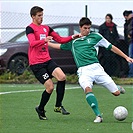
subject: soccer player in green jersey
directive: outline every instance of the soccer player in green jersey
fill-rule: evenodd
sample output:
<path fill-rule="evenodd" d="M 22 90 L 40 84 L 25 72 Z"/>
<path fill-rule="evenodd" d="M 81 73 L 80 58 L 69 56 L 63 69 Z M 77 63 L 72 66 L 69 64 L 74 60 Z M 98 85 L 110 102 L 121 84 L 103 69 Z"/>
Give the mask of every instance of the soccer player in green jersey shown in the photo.
<path fill-rule="evenodd" d="M 67 50 L 71 50 L 72 53 L 77 67 L 78 67 L 77 73 L 79 78 L 79 83 L 80 85 L 83 89 L 86 95 L 86 99 L 88 103 L 94 112 L 96 116 L 96 117 L 94 121 L 95 123 L 99 123 L 102 122 L 103 119 L 100 112 L 98 107 L 98 103 L 96 98 L 92 90 L 93 86 L 93 82 L 94 82 L 103 86 L 109 90 L 114 96 L 117 96 L 121 94 L 119 93 L 124 93 L 125 91 L 123 87 L 119 86 L 117 86 L 109 75 L 105 72 L 103 68 L 100 64 L 98 60 L 98 48 L 99 46 L 104 47 L 108 50 L 110 50 L 115 53 L 121 56 L 127 60 L 128 62 L 133 63 L 133 59 L 132 59 L 126 55 L 120 50 L 109 42 L 101 35 L 99 33 L 91 32 L 90 34 L 91 23 L 90 19 L 84 17 L 79 21 L 79 25 L 81 36 L 81 37 L 71 41 L 71 42 L 63 44 L 56 44 L 49 42 L 49 46 L 50 46 L 57 49 Z"/>

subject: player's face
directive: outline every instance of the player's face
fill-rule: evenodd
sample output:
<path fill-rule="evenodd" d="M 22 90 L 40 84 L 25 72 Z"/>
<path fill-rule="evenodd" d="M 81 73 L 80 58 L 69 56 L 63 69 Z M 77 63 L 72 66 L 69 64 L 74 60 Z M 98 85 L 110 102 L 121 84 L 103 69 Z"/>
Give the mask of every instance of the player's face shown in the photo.
<path fill-rule="evenodd" d="M 82 36 L 87 36 L 90 32 L 91 25 L 82 25 L 84 26 L 80 27 L 80 31 Z"/>
<path fill-rule="evenodd" d="M 34 23 L 38 25 L 40 25 L 42 23 L 43 19 L 43 12 L 39 12 L 34 16 L 32 16 L 33 20 Z"/>

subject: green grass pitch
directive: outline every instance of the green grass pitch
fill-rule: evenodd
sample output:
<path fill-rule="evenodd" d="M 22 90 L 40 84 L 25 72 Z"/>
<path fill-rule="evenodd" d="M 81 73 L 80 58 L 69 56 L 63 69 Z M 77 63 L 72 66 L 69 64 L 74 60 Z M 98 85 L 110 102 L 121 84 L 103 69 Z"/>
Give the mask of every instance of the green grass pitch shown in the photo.
<path fill-rule="evenodd" d="M 94 85 L 93 91 L 98 100 L 101 113 L 103 113 L 103 123 L 93 123 L 95 116 L 86 101 L 84 91 L 77 85 L 66 85 L 66 90 L 64 99 L 63 103 L 64 107 L 72 114 L 65 116 L 59 113 L 55 113 L 53 110 L 55 102 L 56 96 L 55 89 L 51 96 L 50 100 L 46 106 L 45 110 L 47 111 L 46 114 L 49 120 L 43 121 L 39 120 L 37 115 L 35 111 L 35 106 L 39 104 L 41 94 L 43 90 L 43 85 L 35 84 L 29 84 L 25 85 L 21 84 L 1 84 L 0 87 L 0 133 L 132 133 L 133 131 L 131 128 L 133 109 L 132 110 L 133 98 L 133 86 L 124 86 L 126 93 L 121 95 L 117 97 L 113 96 L 109 91 L 104 88 L 100 86 Z M 128 116 L 126 120 L 122 121 L 117 121 L 113 116 L 113 111 L 115 107 L 120 105 L 125 106 L 128 110 Z"/>

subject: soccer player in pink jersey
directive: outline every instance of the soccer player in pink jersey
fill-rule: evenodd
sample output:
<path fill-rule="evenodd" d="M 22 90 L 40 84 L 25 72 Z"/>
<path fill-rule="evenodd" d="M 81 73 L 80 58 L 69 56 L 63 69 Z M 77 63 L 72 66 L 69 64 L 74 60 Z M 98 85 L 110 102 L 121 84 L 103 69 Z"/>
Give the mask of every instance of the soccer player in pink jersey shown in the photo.
<path fill-rule="evenodd" d="M 48 45 L 48 43 L 47 42 L 52 39 L 60 43 L 66 43 L 70 41 L 79 37 L 79 34 L 66 37 L 60 37 L 53 29 L 46 25 L 42 25 L 43 19 L 43 10 L 41 7 L 35 6 L 31 8 L 30 13 L 30 14 L 32 18 L 32 23 L 28 26 L 26 28 L 26 33 L 29 43 L 29 48 L 28 53 L 29 63 L 30 67 L 34 74 L 37 79 L 43 84 L 44 84 L 45 89 L 43 93 L 42 94 L 41 100 L 39 106 L 38 106 L 35 108 L 38 115 L 41 120 L 47 120 L 47 118 L 45 114 L 46 111 L 44 109 L 45 106 L 49 100 L 50 96 L 54 89 L 54 85 L 52 81 L 52 77 L 54 77 L 58 80 L 56 90 L 57 93 L 56 102 L 54 109 L 55 112 L 59 112 L 63 114 L 63 115 L 67 115 L 70 114 L 69 112 L 65 110 L 65 109 L 62 105 L 62 103 L 65 91 L 65 85 L 66 77 L 64 73 L 61 69 L 51 58 L 49 54 Z"/>

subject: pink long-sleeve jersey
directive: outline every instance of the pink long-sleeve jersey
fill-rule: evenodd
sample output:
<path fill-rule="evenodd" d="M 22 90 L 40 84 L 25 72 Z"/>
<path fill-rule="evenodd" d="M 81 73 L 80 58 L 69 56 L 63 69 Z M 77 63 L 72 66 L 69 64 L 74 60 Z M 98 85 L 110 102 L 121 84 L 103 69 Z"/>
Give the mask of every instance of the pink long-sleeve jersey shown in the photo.
<path fill-rule="evenodd" d="M 39 26 L 32 23 L 30 25 L 26 27 L 26 34 L 28 38 L 29 44 L 28 56 L 29 60 L 29 64 L 32 65 L 36 64 L 43 63 L 51 59 L 50 54 L 49 56 L 48 43 L 45 42 L 45 38 L 48 36 L 52 36 L 55 41 L 59 43 L 66 43 L 72 40 L 72 36 L 64 37 L 60 37 L 56 32 L 55 33 L 53 29 L 46 25 L 39 25 Z"/>

